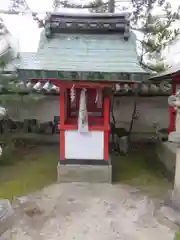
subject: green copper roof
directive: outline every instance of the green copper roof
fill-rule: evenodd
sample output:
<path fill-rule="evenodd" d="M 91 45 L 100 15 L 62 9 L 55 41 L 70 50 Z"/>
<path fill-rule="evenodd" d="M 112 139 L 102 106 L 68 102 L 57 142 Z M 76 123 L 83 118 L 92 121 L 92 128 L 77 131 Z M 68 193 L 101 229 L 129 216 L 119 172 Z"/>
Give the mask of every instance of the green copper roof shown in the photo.
<path fill-rule="evenodd" d="M 55 78 L 71 80 L 76 80 L 80 79 L 87 80 L 122 80 L 139 81 L 143 80 L 138 75 L 146 72 L 140 67 L 137 56 L 136 49 L 136 38 L 134 33 L 131 33 L 129 39 L 125 42 L 123 34 L 56 34 L 51 38 L 46 38 L 43 31 L 40 40 L 38 50 L 36 53 L 21 53 L 20 59 L 15 63 L 21 78 Z M 125 75 L 129 74 L 129 79 L 125 79 Z"/>
<path fill-rule="evenodd" d="M 118 34 L 114 35 L 113 34 L 105 35 L 85 35 L 65 34 L 61 34 L 57 35 L 51 39 L 45 38 L 43 33 L 40 40 L 39 47 L 37 54 L 33 56 L 29 59 L 24 58 L 20 65 L 20 68 L 37 69 L 51 70 L 66 71 L 86 71 L 109 72 L 124 72 L 131 73 L 129 72 L 140 73 L 145 71 L 139 66 L 137 57 L 136 48 L 136 39 L 134 34 L 132 33 L 128 41 L 124 41 L 123 35 Z"/>

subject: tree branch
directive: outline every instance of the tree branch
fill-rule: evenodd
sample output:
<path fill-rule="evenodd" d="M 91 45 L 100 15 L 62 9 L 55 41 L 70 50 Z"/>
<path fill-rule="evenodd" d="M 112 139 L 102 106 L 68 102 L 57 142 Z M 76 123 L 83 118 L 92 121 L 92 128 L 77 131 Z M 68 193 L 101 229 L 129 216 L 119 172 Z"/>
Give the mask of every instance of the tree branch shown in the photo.
<path fill-rule="evenodd" d="M 142 67 L 147 69 L 151 71 L 156 71 L 155 68 L 153 68 L 146 64 L 142 61 L 141 63 L 140 61 L 140 64 Z"/>
<path fill-rule="evenodd" d="M 86 9 L 90 9 L 102 7 L 107 4 L 108 4 L 108 0 L 107 2 L 102 2 L 101 0 L 95 1 L 94 1 L 91 3 L 83 5 L 84 4 L 74 4 L 68 3 L 68 1 L 66 0 L 64 1 L 60 1 L 56 2 L 56 7 L 61 6 L 63 6 L 65 8 L 75 8 Z"/>

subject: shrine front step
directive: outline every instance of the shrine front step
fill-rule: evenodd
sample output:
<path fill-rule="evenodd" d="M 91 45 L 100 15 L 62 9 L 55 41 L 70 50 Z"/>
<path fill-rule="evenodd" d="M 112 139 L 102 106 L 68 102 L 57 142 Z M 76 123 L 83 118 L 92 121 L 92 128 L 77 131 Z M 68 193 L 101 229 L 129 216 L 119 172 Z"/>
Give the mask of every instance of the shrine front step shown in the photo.
<path fill-rule="evenodd" d="M 98 183 L 112 183 L 112 166 L 110 165 L 89 165 L 71 164 L 63 165 L 59 163 L 58 162 L 57 169 L 57 179 L 58 183 L 73 182 L 79 182 Z"/>

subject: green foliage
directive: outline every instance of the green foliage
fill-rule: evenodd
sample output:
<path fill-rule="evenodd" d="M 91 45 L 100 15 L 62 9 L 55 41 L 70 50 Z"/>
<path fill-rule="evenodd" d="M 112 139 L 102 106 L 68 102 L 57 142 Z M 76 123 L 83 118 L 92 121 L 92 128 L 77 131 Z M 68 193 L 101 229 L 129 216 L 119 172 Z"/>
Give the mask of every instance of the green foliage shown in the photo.
<path fill-rule="evenodd" d="M 148 68 L 150 68 L 154 71 L 158 73 L 165 71 L 169 66 L 166 65 L 162 62 L 157 62 L 159 63 L 153 64 L 154 63 L 148 64 Z"/>
<path fill-rule="evenodd" d="M 180 29 L 172 29 L 172 25 L 175 21 L 179 19 L 180 8 L 177 8 L 176 12 L 172 12 L 172 8 L 170 3 L 164 0 L 163 1 L 151 0 L 146 1 L 142 0 L 134 0 L 133 3 L 136 9 L 133 15 L 132 20 L 132 24 L 137 25 L 139 22 L 141 26 L 140 29 L 144 34 L 144 38 L 142 42 L 142 49 L 141 62 L 145 62 L 145 59 L 151 59 L 152 63 L 148 67 L 156 71 L 163 71 L 166 67 L 163 62 L 162 52 L 178 37 L 180 33 Z M 155 7 L 161 7 L 162 13 L 162 17 L 152 16 L 152 12 Z M 143 7 L 146 9 L 143 11 Z"/>
<path fill-rule="evenodd" d="M 14 0 L 12 1 L 13 0 L 9 1 L 9 10 L 12 11 L 21 10 L 19 9 L 24 10 L 28 10 L 28 6 L 25 0 Z"/>

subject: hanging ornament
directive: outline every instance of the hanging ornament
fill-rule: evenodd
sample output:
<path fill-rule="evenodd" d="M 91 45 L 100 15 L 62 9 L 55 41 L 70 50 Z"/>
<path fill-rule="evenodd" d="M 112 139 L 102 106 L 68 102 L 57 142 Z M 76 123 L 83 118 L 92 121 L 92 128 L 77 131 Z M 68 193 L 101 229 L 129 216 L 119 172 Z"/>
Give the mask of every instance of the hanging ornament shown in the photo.
<path fill-rule="evenodd" d="M 120 84 L 115 84 L 115 91 L 117 92 L 121 90 L 121 88 Z"/>
<path fill-rule="evenodd" d="M 2 155 L 3 151 L 1 145 L 0 148 L 0 157 Z"/>
<path fill-rule="evenodd" d="M 4 107 L 0 107 L 0 120 L 1 120 L 7 115 L 7 111 Z"/>
<path fill-rule="evenodd" d="M 59 93 L 60 92 L 60 88 L 53 84 L 50 84 L 49 87 L 49 91 L 56 92 L 54 93 Z"/>
<path fill-rule="evenodd" d="M 76 94 L 75 85 L 73 84 L 72 88 L 70 90 L 71 106 L 71 107 L 75 107 L 76 105 Z"/>
<path fill-rule="evenodd" d="M 130 89 L 130 88 L 128 84 L 124 84 L 124 89 L 127 93 Z"/>
<path fill-rule="evenodd" d="M 54 85 L 52 85 L 51 90 L 56 90 L 57 87 Z"/>
<path fill-rule="evenodd" d="M 43 90 L 50 91 L 52 86 L 50 82 L 48 81 L 44 84 L 43 89 Z"/>
<path fill-rule="evenodd" d="M 78 131 L 82 133 L 87 133 L 88 131 L 88 115 L 86 101 L 86 91 L 87 91 L 86 89 L 82 89 L 80 96 L 80 104 L 79 109 L 78 124 Z"/>
<path fill-rule="evenodd" d="M 29 82 L 27 82 L 26 86 L 29 90 L 30 89 L 32 88 L 32 84 L 30 80 Z"/>
<path fill-rule="evenodd" d="M 97 104 L 97 108 L 102 108 L 102 91 L 103 90 L 99 89 L 97 90 L 96 91 L 96 96 L 95 103 Z"/>
<path fill-rule="evenodd" d="M 60 87 L 57 87 L 56 85 L 56 92 L 59 93 L 60 93 Z"/>
<path fill-rule="evenodd" d="M 41 85 L 42 85 L 40 81 L 36 83 L 33 87 L 34 90 L 39 91 L 41 90 Z"/>

